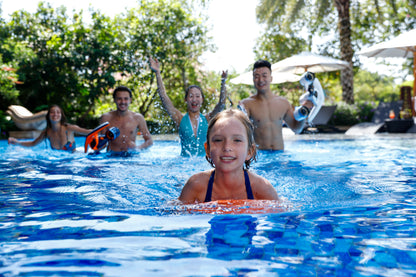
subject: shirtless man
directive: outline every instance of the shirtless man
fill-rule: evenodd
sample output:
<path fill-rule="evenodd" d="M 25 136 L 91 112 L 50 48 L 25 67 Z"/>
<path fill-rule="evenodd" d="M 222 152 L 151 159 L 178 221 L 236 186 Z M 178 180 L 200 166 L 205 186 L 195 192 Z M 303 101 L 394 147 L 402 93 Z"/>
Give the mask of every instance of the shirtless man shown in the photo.
<path fill-rule="evenodd" d="M 144 149 L 152 145 L 153 141 L 144 118 L 142 114 L 129 111 L 129 106 L 131 103 L 132 97 L 132 93 L 130 89 L 121 85 L 115 89 L 113 93 L 113 98 L 117 106 L 117 110 L 106 113 L 100 118 L 100 124 L 108 121 L 109 125 L 107 129 L 102 132 L 105 133 L 110 128 L 114 126 L 120 130 L 120 135 L 115 140 L 111 140 L 108 142 L 107 151 L 122 152 L 130 150 Z M 136 137 L 139 129 L 145 141 L 142 144 L 136 147 Z"/>
<path fill-rule="evenodd" d="M 286 98 L 272 93 L 270 86 L 272 80 L 271 69 L 271 65 L 268 61 L 260 60 L 253 65 L 253 81 L 257 93 L 247 98 L 240 101 L 239 105 L 246 113 L 254 125 L 254 136 L 258 149 L 265 150 L 284 150 L 284 145 L 282 131 L 283 120 L 295 133 L 300 133 L 304 126 L 306 120 L 296 121 L 294 117 L 293 108 Z M 310 109 L 313 107 L 313 103 L 309 100 L 302 104 Z"/>

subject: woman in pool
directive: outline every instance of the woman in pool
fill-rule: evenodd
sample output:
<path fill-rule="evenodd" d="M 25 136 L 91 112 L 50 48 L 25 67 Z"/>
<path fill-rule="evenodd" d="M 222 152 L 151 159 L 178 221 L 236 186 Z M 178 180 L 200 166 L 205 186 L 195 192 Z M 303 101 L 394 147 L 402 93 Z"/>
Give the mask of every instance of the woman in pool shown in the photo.
<path fill-rule="evenodd" d="M 187 112 L 184 116 L 179 110 L 175 108 L 172 102 L 166 93 L 160 72 L 160 64 L 157 59 L 150 58 L 150 66 L 156 75 L 159 94 L 163 105 L 166 110 L 179 129 L 179 134 L 181 142 L 181 156 L 190 156 L 197 155 L 201 156 L 205 154 L 204 143 L 206 140 L 206 136 L 208 125 L 208 121 L 224 108 L 226 96 L 225 83 L 228 74 L 226 71 L 222 73 L 222 82 L 219 102 L 211 112 L 205 115 L 203 115 L 200 111 L 204 98 L 202 90 L 199 86 L 193 85 L 187 88 L 185 95 L 185 100 L 187 104 Z"/>
<path fill-rule="evenodd" d="M 222 200 L 254 199 L 259 200 L 279 200 L 278 194 L 269 181 L 262 177 L 254 173 L 248 171 L 251 162 L 256 160 L 256 146 L 254 140 L 253 132 L 254 128 L 251 122 L 243 112 L 235 109 L 228 109 L 218 114 L 210 121 L 207 134 L 207 140 L 205 144 L 206 154 L 206 159 L 215 169 L 195 174 L 188 180 L 183 189 L 179 198 L 182 203 L 189 204 Z"/>
<path fill-rule="evenodd" d="M 84 129 L 76 125 L 68 124 L 64 113 L 61 107 L 57 105 L 53 105 L 49 107 L 46 117 L 47 125 L 45 130 L 41 132 L 41 134 L 37 138 L 32 141 L 20 141 L 13 137 L 9 137 L 8 142 L 10 144 L 18 144 L 23 146 L 30 147 L 37 145 L 42 141 L 49 138 L 50 144 L 52 149 L 59 150 L 63 150 L 71 152 L 74 152 L 76 148 L 74 134 L 75 133 L 87 135 L 93 130 Z"/>

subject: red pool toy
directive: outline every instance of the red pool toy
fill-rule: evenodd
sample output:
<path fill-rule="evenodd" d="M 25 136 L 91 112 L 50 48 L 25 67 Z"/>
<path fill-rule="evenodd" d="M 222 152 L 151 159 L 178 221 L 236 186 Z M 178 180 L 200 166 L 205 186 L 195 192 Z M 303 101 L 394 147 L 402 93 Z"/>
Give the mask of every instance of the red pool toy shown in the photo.
<path fill-rule="evenodd" d="M 96 151 L 99 144 L 100 136 L 100 132 L 106 128 L 109 124 L 109 122 L 105 122 L 103 123 L 97 127 L 87 135 L 84 147 L 85 148 L 85 152 L 86 154 L 88 150 L 88 146 L 89 146 L 94 150 Z"/>

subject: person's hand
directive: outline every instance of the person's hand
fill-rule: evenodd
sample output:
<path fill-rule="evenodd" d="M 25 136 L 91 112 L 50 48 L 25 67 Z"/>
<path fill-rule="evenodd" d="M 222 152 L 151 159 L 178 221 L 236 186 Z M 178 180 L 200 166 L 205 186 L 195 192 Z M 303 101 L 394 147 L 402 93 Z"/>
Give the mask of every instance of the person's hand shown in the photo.
<path fill-rule="evenodd" d="M 9 137 L 8 140 L 8 144 L 17 144 L 18 143 L 17 139 L 16 139 L 13 137 Z"/>
<path fill-rule="evenodd" d="M 224 71 L 222 71 L 221 79 L 222 78 L 223 79 L 227 79 L 228 75 L 228 70 Z"/>
<path fill-rule="evenodd" d="M 311 110 L 314 106 L 313 102 L 309 100 L 307 100 L 301 103 L 300 104 L 307 107 Z"/>
<path fill-rule="evenodd" d="M 153 57 L 149 57 L 149 61 L 150 67 L 152 70 L 152 71 L 156 72 L 160 71 L 160 64 L 158 60 L 156 59 L 151 58 Z"/>

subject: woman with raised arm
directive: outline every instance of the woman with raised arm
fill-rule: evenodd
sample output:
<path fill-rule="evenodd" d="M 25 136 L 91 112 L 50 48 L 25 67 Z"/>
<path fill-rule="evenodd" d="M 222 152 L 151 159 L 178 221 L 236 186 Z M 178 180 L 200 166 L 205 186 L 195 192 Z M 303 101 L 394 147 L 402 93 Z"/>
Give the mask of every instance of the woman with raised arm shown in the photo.
<path fill-rule="evenodd" d="M 150 66 L 156 75 L 159 95 L 165 109 L 175 123 L 178 129 L 181 143 L 181 156 L 192 156 L 196 155 L 201 156 L 205 155 L 204 142 L 205 144 L 208 125 L 208 121 L 215 116 L 218 112 L 222 111 L 225 105 L 226 95 L 225 82 L 228 75 L 227 71 L 222 71 L 222 78 L 220 96 L 219 101 L 213 110 L 204 116 L 200 110 L 204 100 L 204 96 L 201 88 L 196 85 L 192 85 L 187 88 L 185 92 L 185 101 L 187 104 L 187 112 L 184 116 L 173 104 L 166 92 L 160 72 L 160 64 L 158 60 L 150 57 Z"/>
<path fill-rule="evenodd" d="M 74 152 L 76 147 L 75 142 L 74 133 L 76 133 L 84 135 L 88 135 L 92 130 L 82 128 L 76 125 L 71 124 L 67 123 L 65 115 L 61 107 L 57 105 L 51 105 L 48 110 L 46 117 L 47 127 L 37 138 L 32 141 L 20 141 L 15 138 L 9 136 L 8 143 L 11 144 L 16 144 L 28 147 L 31 147 L 37 145 L 42 141 L 48 139 L 50 143 L 51 148 L 57 150 L 64 150 L 70 152 Z"/>

